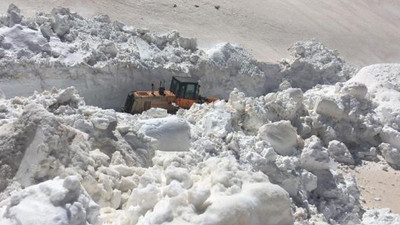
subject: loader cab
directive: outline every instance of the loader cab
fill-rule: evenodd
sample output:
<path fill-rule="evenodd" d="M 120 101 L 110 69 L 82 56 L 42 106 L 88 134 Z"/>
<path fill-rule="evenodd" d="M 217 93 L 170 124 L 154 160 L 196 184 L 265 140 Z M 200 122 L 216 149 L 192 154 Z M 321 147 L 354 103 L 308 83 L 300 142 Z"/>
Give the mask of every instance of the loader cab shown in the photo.
<path fill-rule="evenodd" d="M 127 97 L 124 105 L 121 109 L 122 113 L 123 112 L 131 113 L 132 107 L 135 99 L 134 98 L 134 92 L 130 92 L 132 93 L 129 93 Z"/>
<path fill-rule="evenodd" d="M 178 99 L 188 99 L 195 100 L 199 99 L 199 89 L 200 85 L 198 84 L 198 80 L 190 77 L 179 77 L 173 76 L 171 82 L 170 91 L 174 93 Z"/>

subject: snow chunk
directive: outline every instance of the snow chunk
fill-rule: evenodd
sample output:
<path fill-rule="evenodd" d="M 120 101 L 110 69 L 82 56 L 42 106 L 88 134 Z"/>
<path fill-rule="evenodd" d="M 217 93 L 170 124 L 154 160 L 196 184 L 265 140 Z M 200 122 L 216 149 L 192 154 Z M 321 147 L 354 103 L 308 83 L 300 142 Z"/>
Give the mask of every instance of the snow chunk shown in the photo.
<path fill-rule="evenodd" d="M 197 49 L 197 42 L 196 38 L 187 38 L 179 37 L 179 44 L 182 48 L 187 49 L 194 51 Z"/>
<path fill-rule="evenodd" d="M 118 51 L 115 44 L 112 42 L 105 42 L 98 47 L 100 51 L 106 55 L 108 59 L 109 58 L 115 58 L 117 55 Z"/>
<path fill-rule="evenodd" d="M 117 119 L 114 111 L 105 111 L 100 113 L 98 112 L 97 112 L 92 116 L 91 121 L 92 122 L 94 127 L 100 130 L 114 130 L 117 124 Z"/>
<path fill-rule="evenodd" d="M 268 183 L 257 183 L 253 184 L 244 184 L 242 193 L 230 196 L 220 196 L 209 199 L 210 205 L 204 213 L 200 216 L 199 223 L 201 224 L 214 225 L 228 225 L 235 224 L 242 225 L 246 224 L 259 225 L 286 224 L 293 224 L 293 220 L 291 212 L 289 208 L 289 195 L 281 188 L 279 186 Z"/>
<path fill-rule="evenodd" d="M 10 4 L 8 9 L 7 11 L 8 25 L 9 27 L 13 27 L 15 24 L 19 24 L 21 22 L 23 17 L 20 13 L 20 9 L 16 6 L 14 4 Z"/>
<path fill-rule="evenodd" d="M 97 165 L 108 165 L 109 163 L 110 157 L 107 155 L 103 153 L 98 149 L 96 149 L 92 151 L 91 150 L 89 154 L 92 159 L 93 157 L 93 159 Z"/>
<path fill-rule="evenodd" d="M 209 197 L 211 193 L 209 189 L 198 187 L 197 187 L 190 189 L 188 192 L 188 201 L 195 206 L 197 210 L 200 210 L 203 204 Z"/>
<path fill-rule="evenodd" d="M 365 84 L 360 83 L 356 82 L 348 82 L 344 83 L 343 87 L 341 87 L 340 92 L 353 96 L 359 100 L 361 100 L 365 98 L 367 94 L 368 90 Z"/>
<path fill-rule="evenodd" d="M 211 135 L 217 137 L 224 137 L 229 133 L 232 131 L 231 118 L 231 114 L 225 110 L 221 107 L 216 107 L 216 109 L 206 113 L 200 121 L 198 121 L 196 125 L 203 127 L 204 131 L 203 135 Z M 224 103 L 221 100 L 221 102 L 216 103 L 220 105 Z"/>
<path fill-rule="evenodd" d="M 381 132 L 382 141 L 384 142 L 379 145 L 379 148 L 383 156 L 388 163 L 390 165 L 394 168 L 396 169 L 400 169 L 400 132 L 388 126 L 384 126 Z"/>
<path fill-rule="evenodd" d="M 255 63 L 255 61 L 248 52 L 247 52 L 241 47 L 237 45 L 228 43 L 222 43 L 209 50 L 208 49 L 207 53 L 211 60 L 218 65 L 224 67 L 230 67 L 234 65 L 241 69 L 238 74 L 248 74 L 252 76 L 257 75 L 263 75 L 263 72 L 259 69 Z"/>
<path fill-rule="evenodd" d="M 157 144 L 155 148 L 162 151 L 188 151 L 190 146 L 190 128 L 187 122 L 175 116 L 171 116 L 164 118 L 159 118 L 143 120 L 140 121 L 141 126 L 140 127 L 139 132 L 144 134 L 157 140 Z"/>
<path fill-rule="evenodd" d="M 258 134 L 259 138 L 268 142 L 270 142 L 276 152 L 281 155 L 291 155 L 296 152 L 297 142 L 297 133 L 295 128 L 291 125 L 290 121 L 280 121 L 278 122 L 270 123 L 260 127 Z"/>
<path fill-rule="evenodd" d="M 395 169 L 400 170 L 400 150 L 396 148 L 391 145 L 386 143 L 383 143 L 379 145 L 379 150 L 381 151 L 382 155 L 389 165 Z"/>
<path fill-rule="evenodd" d="M 304 149 L 303 149 L 300 157 L 301 167 L 308 170 L 309 171 L 322 170 L 329 169 L 330 165 L 330 161 L 329 154 L 325 148 L 323 148 L 321 140 L 317 137 L 315 136 L 309 137 L 311 138 L 305 140 L 305 145 Z"/>
<path fill-rule="evenodd" d="M 63 38 L 65 34 L 69 33 L 70 29 L 70 25 L 71 26 L 69 21 L 70 17 L 70 13 L 69 9 L 63 8 L 55 8 L 57 9 L 53 9 L 52 12 L 51 12 L 54 19 L 52 24 L 52 28 L 57 35 L 61 38 Z"/>
<path fill-rule="evenodd" d="M 5 212 L 0 218 L 6 224 L 41 224 L 45 225 L 62 224 L 69 224 L 73 225 L 86 224 L 94 225 L 101 224 L 99 213 L 99 206 L 89 197 L 81 186 L 77 177 L 70 176 L 63 179 L 56 178 L 53 180 L 49 180 L 37 185 L 31 186 L 23 190 L 13 194 L 10 198 L 6 200 L 7 203 Z"/>
<path fill-rule="evenodd" d="M 343 116 L 344 113 L 342 109 L 340 108 L 339 107 L 336 102 L 330 99 L 324 98 L 322 98 L 316 105 L 315 110 L 317 113 L 334 118 L 335 119 L 340 120 L 344 115 Z"/>
<path fill-rule="evenodd" d="M 345 144 L 339 141 L 335 140 L 329 142 L 328 151 L 330 155 L 334 160 L 338 162 L 347 164 L 352 165 L 355 163 L 353 158 L 350 152 Z"/>
<path fill-rule="evenodd" d="M 394 147 L 398 149 L 400 149 L 400 132 L 388 126 L 384 126 L 381 132 L 382 141 L 390 144 Z"/>

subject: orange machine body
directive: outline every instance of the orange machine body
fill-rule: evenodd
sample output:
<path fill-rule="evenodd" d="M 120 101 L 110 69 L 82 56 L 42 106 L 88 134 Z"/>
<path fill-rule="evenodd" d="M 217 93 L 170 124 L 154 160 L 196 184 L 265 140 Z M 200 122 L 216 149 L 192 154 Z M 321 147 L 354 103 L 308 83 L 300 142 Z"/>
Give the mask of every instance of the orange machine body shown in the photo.
<path fill-rule="evenodd" d="M 176 103 L 180 108 L 189 109 L 194 103 L 198 103 L 201 101 L 193 99 L 176 98 Z"/>
<path fill-rule="evenodd" d="M 151 108 L 162 108 L 167 109 L 168 112 L 172 113 L 176 112 L 180 108 L 188 109 L 195 103 L 209 103 L 218 100 L 217 98 L 206 98 L 202 97 L 198 94 L 200 86 L 196 80 L 190 77 L 176 77 L 172 77 L 170 90 L 165 90 L 160 84 L 160 89 L 157 91 L 134 91 L 129 93 L 122 111 L 134 114 L 143 112 Z"/>

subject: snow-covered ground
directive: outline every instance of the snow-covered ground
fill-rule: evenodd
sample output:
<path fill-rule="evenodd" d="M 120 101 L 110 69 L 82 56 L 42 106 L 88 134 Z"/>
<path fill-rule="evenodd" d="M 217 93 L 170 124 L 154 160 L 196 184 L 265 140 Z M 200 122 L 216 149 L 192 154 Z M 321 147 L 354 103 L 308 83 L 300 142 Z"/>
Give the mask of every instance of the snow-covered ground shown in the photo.
<path fill-rule="evenodd" d="M 244 48 L 228 43 L 217 45 L 205 51 L 198 49 L 195 39 L 182 37 L 176 32 L 157 34 L 112 21 L 106 16 L 97 16 L 93 19 L 86 19 L 66 9 L 55 9 L 50 14 L 40 13 L 33 19 L 22 17 L 18 8 L 11 6 L 6 15 L 0 18 L 0 88 L 4 94 L 0 94 L 0 224 L 130 224 L 206 224 L 210 225 L 321 224 L 399 224 L 400 216 L 387 209 L 373 209 L 366 211 L 355 176 L 349 170 L 361 168 L 366 160 L 379 161 L 382 165 L 398 170 L 400 166 L 400 117 L 399 104 L 400 66 L 396 64 L 377 64 L 358 69 L 348 64 L 333 51 L 316 41 L 296 42 L 289 50 L 291 57 L 274 64 L 256 61 Z M 204 94 L 229 99 L 201 105 L 196 104 L 188 110 L 179 110 L 174 116 L 161 109 L 152 109 L 140 114 L 132 115 L 115 111 L 122 103 L 128 91 L 132 89 L 148 90 L 151 84 L 163 79 L 168 81 L 172 75 L 190 75 L 200 79 Z"/>
<path fill-rule="evenodd" d="M 38 12 L 49 11 L 54 7 L 61 6 L 70 8 L 86 17 L 92 17 L 99 14 L 108 14 L 113 20 L 117 20 L 139 27 L 146 27 L 154 31 L 163 33 L 172 30 L 178 30 L 185 36 L 198 38 L 200 47 L 208 48 L 220 42 L 240 43 L 261 61 L 269 61 L 274 62 L 287 55 L 286 50 L 293 43 L 299 40 L 306 40 L 316 37 L 331 48 L 338 49 L 345 59 L 361 66 L 374 63 L 391 62 L 400 62 L 400 32 L 398 28 L 400 24 L 400 2 L 396 0 L 350 0 L 332 1 L 310 0 L 250 0 L 242 1 L 220 0 L 124 0 L 112 1 L 112 7 L 109 0 L 1 0 L 0 5 L 0 12 L 6 11 L 10 2 L 20 6 L 24 14 L 33 16 Z"/>

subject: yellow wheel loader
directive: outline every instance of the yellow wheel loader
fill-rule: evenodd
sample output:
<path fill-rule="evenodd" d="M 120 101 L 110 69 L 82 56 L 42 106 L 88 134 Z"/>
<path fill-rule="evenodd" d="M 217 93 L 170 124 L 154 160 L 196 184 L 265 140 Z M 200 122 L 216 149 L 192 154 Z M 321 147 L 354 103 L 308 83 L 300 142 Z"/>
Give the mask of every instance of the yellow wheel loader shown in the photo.
<path fill-rule="evenodd" d="M 136 113 L 140 113 L 147 110 L 151 108 L 162 108 L 166 109 L 170 113 L 174 113 L 180 108 L 188 109 L 195 103 L 209 103 L 218 100 L 217 98 L 206 98 L 199 95 L 199 91 L 200 85 L 198 84 L 198 80 L 190 77 L 183 77 L 173 76 L 171 81 L 170 90 L 166 90 L 161 81 L 158 91 L 154 91 L 154 85 L 152 84 L 152 91 L 133 91 L 129 93 L 121 111 L 134 114 Z"/>

